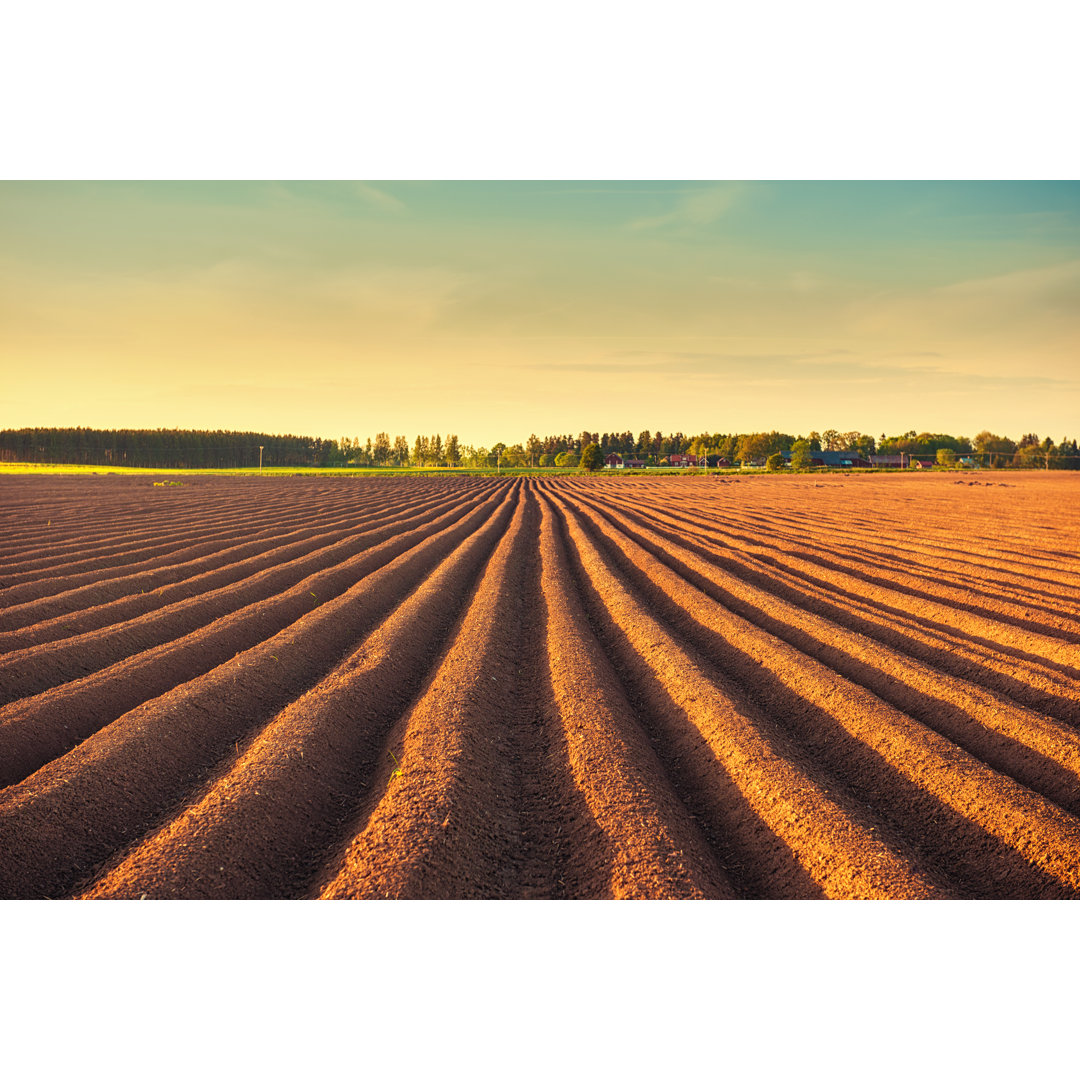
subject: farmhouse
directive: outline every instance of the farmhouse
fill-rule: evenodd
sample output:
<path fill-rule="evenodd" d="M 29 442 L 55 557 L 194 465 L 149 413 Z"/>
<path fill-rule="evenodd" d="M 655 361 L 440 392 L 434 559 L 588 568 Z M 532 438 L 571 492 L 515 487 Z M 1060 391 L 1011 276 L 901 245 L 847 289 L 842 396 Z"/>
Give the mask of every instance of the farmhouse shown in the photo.
<path fill-rule="evenodd" d="M 700 464 L 698 455 L 688 454 L 670 454 L 668 460 L 670 465 L 674 467 L 696 467 Z"/>
<path fill-rule="evenodd" d="M 616 453 L 609 453 L 604 457 L 605 468 L 646 468 L 646 462 L 633 458 L 625 458 Z"/>
<path fill-rule="evenodd" d="M 873 467 L 884 468 L 904 468 L 906 463 L 910 463 L 910 457 L 904 454 L 883 454 L 877 455 L 873 454 L 869 456 L 870 463 Z M 907 456 L 907 462 L 904 461 Z"/>
<path fill-rule="evenodd" d="M 811 451 L 811 464 L 816 467 L 869 468 L 872 463 L 864 458 L 856 451 Z M 782 455 L 786 463 L 790 463 L 791 453 L 785 450 Z"/>

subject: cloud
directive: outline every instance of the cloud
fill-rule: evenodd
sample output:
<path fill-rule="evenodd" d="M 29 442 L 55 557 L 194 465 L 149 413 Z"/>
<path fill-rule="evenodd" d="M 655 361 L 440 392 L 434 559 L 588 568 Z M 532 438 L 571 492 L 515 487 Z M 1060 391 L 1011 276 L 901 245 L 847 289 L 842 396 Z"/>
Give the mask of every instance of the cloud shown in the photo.
<path fill-rule="evenodd" d="M 782 385 L 798 396 L 819 395 L 826 386 L 842 396 L 859 387 L 863 391 L 875 386 L 875 394 L 918 394 L 930 399 L 937 394 L 953 394 L 967 389 L 973 395 L 992 393 L 1007 396 L 1026 393 L 1075 392 L 1080 381 L 1060 372 L 1042 372 L 1035 376 L 1024 370 L 996 372 L 964 371 L 965 359 L 930 353 L 865 353 L 839 348 L 813 351 L 742 353 L 653 350 L 621 350 L 567 363 L 544 362 L 526 366 L 533 370 L 573 375 L 625 376 L 641 387 L 653 382 L 657 389 L 674 381 L 702 387 L 719 383 L 732 390 Z"/>
<path fill-rule="evenodd" d="M 859 367 L 848 350 L 833 349 L 819 352 L 797 353 L 737 353 L 655 350 L 618 350 L 590 360 L 556 364 L 547 363 L 530 366 L 546 370 L 599 372 L 610 374 L 618 371 L 669 374 L 681 378 L 691 374 L 729 378 L 740 373 L 759 372 L 765 368 L 782 372 L 792 365 L 817 364 L 825 365 L 844 364 Z"/>
<path fill-rule="evenodd" d="M 400 213 L 406 210 L 406 206 L 402 201 L 382 190 L 370 184 L 356 181 L 353 185 L 353 191 L 361 200 L 378 209 L 395 213 Z"/>
<path fill-rule="evenodd" d="M 910 345 L 909 356 L 949 341 L 953 352 L 959 343 L 966 343 L 969 351 L 980 350 L 988 362 L 994 357 L 1022 356 L 1037 347 L 1045 357 L 1047 348 L 1060 355 L 1074 348 L 1080 328 L 1080 260 L 987 277 L 962 280 L 923 291 L 882 291 L 849 303 L 845 319 L 848 333 L 879 338 L 891 337 L 896 346 Z"/>
<path fill-rule="evenodd" d="M 656 229 L 671 226 L 702 226 L 711 224 L 726 215 L 744 196 L 744 185 L 737 183 L 726 183 L 718 186 L 691 192 L 683 195 L 674 208 L 665 214 L 654 217 L 638 219 L 629 223 L 626 228 L 636 231 Z"/>
<path fill-rule="evenodd" d="M 1065 306 L 1075 309 L 1080 291 L 1080 259 L 1064 263 L 984 278 L 972 279 L 940 287 L 935 291 L 938 296 L 953 299 L 976 298 L 994 302 L 1011 301 L 1026 305 Z"/>

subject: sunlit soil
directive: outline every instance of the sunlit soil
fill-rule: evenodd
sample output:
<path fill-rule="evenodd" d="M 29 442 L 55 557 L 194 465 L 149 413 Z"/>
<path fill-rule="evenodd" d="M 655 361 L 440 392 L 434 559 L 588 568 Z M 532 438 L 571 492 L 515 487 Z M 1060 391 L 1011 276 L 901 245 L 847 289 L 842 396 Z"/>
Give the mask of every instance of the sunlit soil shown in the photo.
<path fill-rule="evenodd" d="M 0 897 L 197 898 L 1070 898 L 1080 894 L 1080 475 L 982 472 L 921 475 L 631 478 L 337 477 L 0 476 Z"/>

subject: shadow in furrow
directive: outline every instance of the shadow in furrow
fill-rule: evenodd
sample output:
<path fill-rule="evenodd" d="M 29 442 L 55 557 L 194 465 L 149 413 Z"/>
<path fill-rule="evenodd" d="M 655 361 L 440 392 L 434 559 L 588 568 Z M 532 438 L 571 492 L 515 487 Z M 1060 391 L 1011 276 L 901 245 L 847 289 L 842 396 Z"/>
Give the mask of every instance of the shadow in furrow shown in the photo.
<path fill-rule="evenodd" d="M 150 591 L 132 592 L 114 599 L 91 586 L 25 606 L 21 619 L 29 624 L 0 632 L 0 656 L 46 642 L 61 641 L 106 627 L 112 632 L 119 624 L 223 587 L 246 581 L 264 568 L 276 567 L 332 545 L 350 535 L 373 532 L 378 526 L 403 517 L 417 519 L 426 507 L 437 505 L 434 499 L 424 501 L 402 500 L 396 516 L 392 506 L 378 514 L 357 513 L 339 521 L 330 530 L 324 526 L 296 528 L 261 539 L 250 539 L 209 556 L 170 566 L 168 574 L 155 571 L 136 576 L 134 583 L 149 586 Z M 6 624 L 14 622 L 12 609 L 6 608 L 1 619 Z"/>
<path fill-rule="evenodd" d="M 378 786 L 380 797 L 354 822 L 354 838 L 329 864 L 314 893 L 325 898 L 564 898 L 605 894 L 607 879 L 602 836 L 570 776 L 538 675 L 543 642 L 537 556 L 538 506 L 530 492 L 510 530 L 490 562 L 447 649 L 413 708 L 394 728 L 392 749 L 401 771 Z"/>
<path fill-rule="evenodd" d="M 26 648 L 0 657 L 0 700 L 6 705 L 76 680 L 159 646 L 171 648 L 190 634 L 228 619 L 242 619 L 242 610 L 259 601 L 278 603 L 297 589 L 309 607 L 308 597 L 325 602 L 351 584 L 350 567 L 364 567 L 380 550 L 391 551 L 398 538 L 411 532 L 421 536 L 423 525 L 446 518 L 458 508 L 464 514 L 475 500 L 450 500 L 418 514 L 408 513 L 395 522 L 383 522 L 291 559 L 274 560 L 249 577 L 176 602 L 97 631 L 60 642 Z M 200 651 L 209 659 L 211 655 L 210 641 L 203 640 Z M 7 715 L 0 710 L 0 724 Z"/>
<path fill-rule="evenodd" d="M 567 552 L 555 524 L 559 512 L 546 494 L 543 498 L 540 546 L 543 601 L 545 696 L 568 768 L 606 840 L 603 856 L 609 868 L 609 891 L 615 898 L 732 898 L 738 895 L 720 867 L 697 822 L 673 788 L 597 637 L 591 631 L 570 573 Z"/>
<path fill-rule="evenodd" d="M 401 534 L 389 528 L 387 537 L 337 566 L 328 566 L 277 595 L 271 588 L 239 610 L 222 612 L 213 622 L 84 677 L 9 704 L 0 709 L 0 785 L 18 782 L 130 711 L 212 672 L 246 649 L 255 648 L 314 612 L 327 610 L 395 560 L 408 559 L 431 543 L 439 544 L 461 532 L 461 523 L 479 510 L 473 503 L 454 508 Z M 490 513 L 490 498 L 479 505 L 482 512 Z"/>
<path fill-rule="evenodd" d="M 429 578 L 421 583 L 340 667 L 306 695 L 294 701 L 252 740 L 231 768 L 220 772 L 204 787 L 203 796 L 100 876 L 85 895 L 96 897 L 147 896 L 175 898 L 276 898 L 306 894 L 323 869 L 329 849 L 337 849 L 350 833 L 359 808 L 379 797 L 389 782 L 390 749 L 401 760 L 392 737 L 401 716 L 429 677 L 433 660 L 469 599 L 504 531 L 514 503 L 513 489 L 498 513 L 454 550 Z"/>
<path fill-rule="evenodd" d="M 891 846 L 915 853 L 917 865 L 924 865 L 961 896 L 988 898 L 1067 898 L 1075 892 L 1029 862 L 1022 855 L 896 771 L 883 757 L 846 731 L 832 716 L 794 693 L 777 676 L 718 633 L 701 625 L 634 565 L 590 522 L 586 527 L 632 589 L 649 606 L 650 612 L 699 655 L 719 683 L 730 687 L 733 695 L 747 699 L 785 735 L 803 768 L 826 789 L 840 796 L 853 817 L 870 827 L 887 832 Z"/>
<path fill-rule="evenodd" d="M 1035 790 L 1071 813 L 1080 813 L 1080 787 L 1076 773 L 1011 737 L 980 723 L 977 716 L 931 692 L 924 692 L 888 674 L 880 666 L 860 661 L 849 652 L 838 648 L 736 596 L 679 560 L 678 556 L 638 532 L 630 539 L 684 580 L 722 606 L 868 690 L 927 727 L 942 734 L 988 764 Z M 694 545 L 685 544 L 686 549 L 696 552 Z M 616 521 L 611 525 L 625 534 Z"/>
<path fill-rule="evenodd" d="M 952 676 L 960 677 L 1010 698 L 1018 703 L 1069 724 L 1080 724 L 1080 700 L 1065 688 L 1059 693 L 1026 683 L 986 664 L 959 654 L 955 651 L 954 629 L 936 624 L 937 629 L 929 629 L 918 618 L 813 578 L 771 558 L 754 554 L 754 559 L 774 568 L 773 574 L 760 571 L 690 535 L 674 532 L 670 526 L 620 508 L 626 517 L 670 539 L 719 569 L 753 586 L 854 631 Z M 909 622 L 921 632 L 941 644 L 927 644 L 889 624 L 904 625 Z M 889 621 L 884 625 L 856 611 L 863 606 L 881 610 L 881 618 Z M 1032 657 L 1025 662 L 1035 670 L 1046 669 L 1047 661 Z M 843 599 L 832 602 L 805 590 L 811 589 L 835 595 Z M 789 576 L 805 583 L 804 589 L 783 582 L 781 576 Z M 993 655 L 1002 649 L 992 642 L 982 650 Z M 1067 678 L 1046 671 L 1045 678 Z M 852 607 L 836 605 L 845 601 Z"/>
<path fill-rule="evenodd" d="M 462 520 L 398 556 L 337 599 L 327 603 L 237 658 L 131 711 L 64 756 L 0 793 L 0 846 L 8 856 L 0 864 L 0 897 L 42 897 L 62 894 L 108 859 L 118 848 L 155 826 L 236 749 L 236 741 L 265 726 L 287 703 L 318 683 L 420 582 L 486 520 L 498 512 L 503 500 L 497 491 Z"/>
<path fill-rule="evenodd" d="M 561 513 L 555 519 L 560 539 L 569 556 L 570 573 L 593 633 L 601 643 L 664 768 L 671 785 L 693 815 L 718 864 L 742 899 L 824 899 L 826 894 L 801 863 L 791 848 L 764 823 L 720 762 L 706 740 L 684 709 L 675 704 L 639 656 L 635 647 L 609 613 L 603 598 L 593 585 L 575 544 L 571 540 Z"/>
<path fill-rule="evenodd" d="M 1038 634 L 1047 639 L 1047 648 L 1052 648 L 1057 641 L 1064 645 L 1080 642 L 1080 633 L 1039 623 L 1034 631 L 1030 620 L 1019 616 L 979 607 L 917 589 L 909 583 L 859 572 L 818 553 L 821 547 L 805 543 L 805 538 L 793 540 L 788 547 L 774 541 L 770 534 L 728 537 L 717 542 L 724 544 L 742 541 L 755 547 L 770 549 L 820 570 L 828 577 L 838 576 L 908 597 L 916 604 L 922 603 L 966 612 L 979 620 Z M 913 615 L 905 610 L 885 606 L 882 602 L 867 600 L 862 590 L 845 590 L 843 586 L 829 585 L 833 590 L 861 599 L 893 614 L 898 612 L 927 625 L 956 632 L 951 625 L 941 624 L 926 616 Z M 825 588 L 827 583 L 809 574 L 794 569 L 780 559 L 755 550 L 747 556 L 785 570 Z M 725 529 L 716 522 L 701 519 L 697 527 L 725 533 Z M 1049 665 L 1056 663 L 1037 655 L 1040 661 Z M 973 641 L 982 641 L 978 636 L 972 636 Z M 1011 646 L 1000 646 L 1006 649 L 1015 648 Z"/>

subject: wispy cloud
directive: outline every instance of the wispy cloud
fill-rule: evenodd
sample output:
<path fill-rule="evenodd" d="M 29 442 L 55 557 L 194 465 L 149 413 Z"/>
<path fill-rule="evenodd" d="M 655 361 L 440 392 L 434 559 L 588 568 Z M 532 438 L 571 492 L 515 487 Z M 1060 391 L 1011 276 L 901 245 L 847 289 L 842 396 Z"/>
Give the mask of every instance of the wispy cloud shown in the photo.
<path fill-rule="evenodd" d="M 1067 262 L 992 276 L 962 280 L 923 291 L 881 291 L 854 301 L 847 307 L 847 330 L 858 335 L 893 336 L 899 345 L 905 338 L 917 349 L 916 343 L 967 340 L 997 350 L 1024 351 L 1037 342 L 1042 346 L 1064 347 L 1080 333 L 1080 259 Z"/>
<path fill-rule="evenodd" d="M 381 210 L 394 213 L 400 213 L 406 210 L 406 205 L 397 198 L 371 184 L 357 181 L 353 186 L 353 191 L 361 200 L 374 207 Z"/>
<path fill-rule="evenodd" d="M 715 351 L 677 351 L 619 350 L 609 354 L 609 364 L 616 365 L 628 361 L 652 364 L 659 367 L 668 366 L 674 361 L 699 363 L 705 365 L 714 363 L 737 364 L 770 363 L 830 363 L 847 362 L 852 356 L 850 350 L 835 348 L 830 350 L 791 353 L 730 353 Z"/>
<path fill-rule="evenodd" d="M 938 295 L 952 299 L 968 297 L 1017 300 L 1027 303 L 1034 302 L 1055 304 L 1062 300 L 1075 309 L 1080 291 L 1080 260 L 1073 260 L 1064 263 L 989 277 L 966 280 L 941 287 L 936 290 Z"/>
<path fill-rule="evenodd" d="M 744 196 L 744 184 L 731 182 L 716 186 L 691 192 L 682 196 L 670 212 L 657 216 L 637 219 L 627 224 L 627 228 L 634 231 L 658 229 L 670 226 L 702 226 L 711 224 L 726 215 Z"/>

